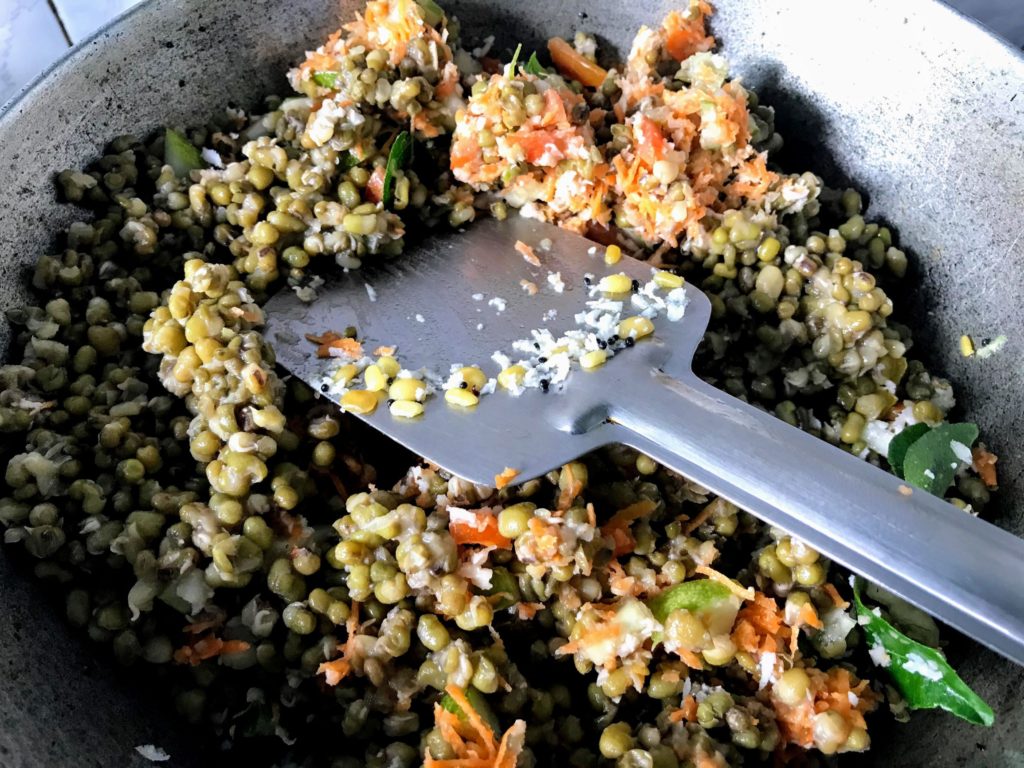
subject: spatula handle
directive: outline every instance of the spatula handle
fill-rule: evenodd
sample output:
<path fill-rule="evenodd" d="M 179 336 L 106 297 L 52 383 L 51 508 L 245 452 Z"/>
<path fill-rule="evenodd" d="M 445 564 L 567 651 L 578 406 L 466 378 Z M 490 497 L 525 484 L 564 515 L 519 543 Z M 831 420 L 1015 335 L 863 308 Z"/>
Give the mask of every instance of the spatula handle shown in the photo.
<path fill-rule="evenodd" d="M 622 440 L 729 500 L 768 523 L 787 530 L 821 552 L 916 605 L 1019 664 L 1024 665 L 1024 541 L 920 489 L 913 488 L 896 477 L 728 395 L 690 375 L 680 380 L 657 372 L 643 378 L 628 401 L 609 410 L 610 420 L 628 431 Z"/>

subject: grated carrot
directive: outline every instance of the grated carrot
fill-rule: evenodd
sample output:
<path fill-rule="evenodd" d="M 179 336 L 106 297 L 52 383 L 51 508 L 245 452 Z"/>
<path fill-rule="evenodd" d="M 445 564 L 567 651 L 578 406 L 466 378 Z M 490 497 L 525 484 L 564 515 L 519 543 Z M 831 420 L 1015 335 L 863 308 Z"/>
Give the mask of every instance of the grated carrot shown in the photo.
<path fill-rule="evenodd" d="M 346 337 L 333 331 L 327 331 L 320 335 L 306 334 L 306 340 L 318 345 L 316 355 L 320 358 L 325 358 L 345 356 L 355 360 L 363 355 L 363 347 L 357 340 Z"/>
<path fill-rule="evenodd" d="M 643 499 L 619 510 L 602 526 L 602 530 L 609 528 L 624 527 L 639 519 L 647 516 L 653 512 L 657 507 L 657 503 L 649 499 Z"/>
<path fill-rule="evenodd" d="M 530 620 L 534 618 L 539 611 L 544 609 L 544 604 L 537 602 L 521 602 L 516 604 L 515 608 L 518 618 L 522 620 Z"/>
<path fill-rule="evenodd" d="M 694 531 L 704 523 L 711 515 L 714 508 L 713 503 L 709 503 L 691 520 L 687 522 L 687 523 L 683 529 L 683 534 L 688 535 Z"/>
<path fill-rule="evenodd" d="M 972 465 L 988 488 L 993 489 L 997 487 L 998 483 L 997 474 L 995 465 L 998 460 L 997 456 L 989 451 L 984 447 L 980 445 L 974 448 L 972 454 Z"/>
<path fill-rule="evenodd" d="M 525 742 L 526 723 L 522 720 L 516 720 L 503 736 L 499 744 L 498 752 L 494 764 L 495 768 L 515 768 L 520 753 Z"/>
<path fill-rule="evenodd" d="M 555 651 L 555 655 L 565 655 L 596 646 L 608 640 L 616 640 L 621 636 L 623 629 L 617 618 L 615 610 L 609 606 L 592 606 L 598 618 L 597 622 L 582 631 L 578 637 L 564 644 Z M 609 662 L 604 665 L 606 669 L 612 669 L 616 667 L 619 659 L 612 657 Z M 583 623 L 576 626 L 583 627 Z"/>
<path fill-rule="evenodd" d="M 376 204 L 382 200 L 386 172 L 383 166 L 377 166 L 370 176 L 365 188 L 367 200 Z"/>
<path fill-rule="evenodd" d="M 362 35 L 376 47 L 380 47 L 390 51 L 390 64 L 395 67 L 404 57 L 409 43 L 415 38 L 427 36 L 426 29 L 419 6 L 412 0 L 369 0 L 362 15 L 356 13 L 357 21 L 344 27 L 356 36 Z"/>
<path fill-rule="evenodd" d="M 495 476 L 495 487 L 499 490 L 507 486 L 519 475 L 519 471 L 510 467 L 506 467 L 503 471 Z"/>
<path fill-rule="evenodd" d="M 734 643 L 741 649 L 757 656 L 764 653 L 778 653 L 792 635 L 792 629 L 785 624 L 783 614 L 774 599 L 760 592 L 755 592 L 753 599 L 743 606 L 738 613 L 731 636 Z"/>
<path fill-rule="evenodd" d="M 724 585 L 738 597 L 742 600 L 749 601 L 754 600 L 758 593 L 752 587 L 744 588 L 732 579 L 706 565 L 698 565 L 695 569 L 696 572 L 706 576 Z"/>
<path fill-rule="evenodd" d="M 189 634 L 200 634 L 208 630 L 219 627 L 223 622 L 221 616 L 189 623 L 184 628 L 185 632 Z"/>
<path fill-rule="evenodd" d="M 847 668 L 834 666 L 826 672 L 813 668 L 805 668 L 811 683 L 807 698 L 795 705 L 787 705 L 772 696 L 771 701 L 784 742 L 807 748 L 813 747 L 813 719 L 816 714 L 827 711 L 837 712 L 851 727 L 867 728 L 864 715 L 874 710 L 879 703 L 879 695 L 872 691 L 867 680 L 857 680 Z M 851 699 L 850 693 L 855 697 L 856 705 Z"/>
<path fill-rule="evenodd" d="M 684 717 L 686 720 L 691 722 L 696 720 L 697 716 L 697 701 L 693 695 L 687 695 L 684 699 L 681 707 L 684 713 Z"/>
<path fill-rule="evenodd" d="M 537 267 L 541 266 L 540 260 L 537 256 L 534 249 L 529 245 L 520 240 L 517 240 L 514 246 L 515 250 L 521 254 L 526 262 Z"/>
<path fill-rule="evenodd" d="M 459 82 L 459 72 L 458 67 L 451 61 L 446 63 L 443 69 L 441 82 L 434 88 L 434 95 L 437 100 L 444 100 L 451 96 L 461 94 L 461 86 Z"/>
<path fill-rule="evenodd" d="M 800 624 L 809 626 L 816 629 L 821 629 L 823 624 L 812 603 L 806 603 L 800 608 L 799 615 Z"/>
<path fill-rule="evenodd" d="M 644 590 L 640 586 L 635 578 L 627 574 L 619 562 L 613 557 L 606 567 L 609 589 L 612 593 L 619 596 L 632 596 L 637 597 L 642 595 Z"/>
<path fill-rule="evenodd" d="M 693 695 L 687 695 L 682 701 L 681 707 L 673 711 L 669 715 L 670 722 L 679 722 L 681 721 L 692 722 L 696 721 L 697 713 L 697 702 Z"/>
<path fill-rule="evenodd" d="M 594 62 L 584 57 L 562 38 L 555 37 L 548 40 L 548 49 L 555 67 L 564 75 L 576 80 L 585 86 L 596 88 L 602 85 L 607 75 L 607 71 Z"/>
<path fill-rule="evenodd" d="M 430 112 L 422 111 L 412 116 L 411 121 L 412 128 L 416 133 L 418 138 L 425 139 L 430 139 L 438 137 L 442 134 L 442 130 L 430 120 Z"/>
<path fill-rule="evenodd" d="M 188 664 L 192 666 L 197 666 L 203 661 L 227 654 L 239 653 L 247 650 L 252 646 L 248 642 L 241 640 L 224 640 L 213 635 L 207 635 L 176 650 L 173 655 L 174 661 L 179 664 Z"/>
<path fill-rule="evenodd" d="M 698 747 L 695 754 L 696 764 L 695 768 L 725 768 L 726 764 L 723 757 L 719 753 L 711 754 L 705 751 L 703 747 Z"/>
<path fill-rule="evenodd" d="M 503 735 L 499 742 L 494 732 L 473 707 L 462 689 L 450 684 L 445 690 L 464 715 L 466 720 L 460 719 L 456 714 L 445 709 L 439 703 L 434 706 L 435 723 L 443 739 L 456 752 L 456 757 L 451 759 L 435 759 L 428 751 L 424 758 L 423 768 L 514 768 L 525 741 L 526 723 L 518 719 Z"/>
<path fill-rule="evenodd" d="M 810 603 L 806 603 L 801 606 L 795 622 L 791 628 L 789 643 L 789 647 L 790 655 L 794 657 L 797 655 L 800 634 L 798 629 L 803 626 L 809 626 L 815 629 L 820 629 L 824 626 L 814 606 Z"/>
<path fill-rule="evenodd" d="M 533 535 L 533 553 L 539 562 L 555 564 L 554 563 L 560 556 L 560 547 L 562 540 L 556 526 L 545 522 L 538 516 L 533 516 L 528 523 L 529 532 Z"/>
<path fill-rule="evenodd" d="M 324 674 L 326 685 L 335 686 L 348 675 L 352 667 L 352 661 L 355 651 L 355 639 L 359 624 L 358 620 L 360 603 L 353 601 L 351 606 L 349 618 L 346 622 L 347 637 L 345 643 L 338 646 L 338 650 L 342 651 L 342 656 L 337 659 L 321 663 L 317 670 L 317 674 Z"/>
<path fill-rule="evenodd" d="M 776 714 L 776 718 L 783 743 L 794 744 L 806 749 L 813 747 L 813 719 L 815 712 L 812 696 L 808 696 L 805 700 L 793 705 L 786 704 L 773 697 L 771 702 Z M 808 669 L 808 675 L 813 671 Z"/>
<path fill-rule="evenodd" d="M 690 669 L 697 670 L 703 670 L 703 663 L 700 657 L 694 652 L 688 649 L 678 648 L 675 652 Z"/>
<path fill-rule="evenodd" d="M 695 53 L 710 50 L 714 47 L 716 42 L 714 37 L 706 34 L 705 25 L 706 17 L 712 13 L 712 7 L 702 0 L 695 5 L 691 4 L 693 11 L 693 18 L 688 19 L 678 11 L 671 11 L 662 23 L 665 36 L 666 52 L 677 61 L 683 61 Z"/>
<path fill-rule="evenodd" d="M 826 583 L 823 587 L 824 590 L 836 606 L 844 610 L 849 607 L 850 603 L 842 598 L 835 586 L 830 583 Z"/>
<path fill-rule="evenodd" d="M 602 528 L 602 533 L 606 536 L 612 539 L 613 557 L 619 557 L 623 555 L 631 553 L 635 550 L 636 542 L 632 535 L 626 527 L 615 527 L 613 528 Z"/>
<path fill-rule="evenodd" d="M 511 549 L 512 544 L 511 540 L 501 534 L 498 527 L 498 520 L 496 515 L 478 510 L 468 510 L 467 513 L 475 516 L 475 521 L 449 521 L 449 531 L 458 546 L 474 545 L 487 546 L 503 549 Z"/>
<path fill-rule="evenodd" d="M 563 467 L 566 476 L 567 482 L 565 486 L 561 491 L 557 503 L 557 509 L 561 511 L 566 510 L 570 507 L 575 498 L 581 494 L 584 488 L 582 480 L 576 477 L 573 468 L 573 464 L 569 463 Z"/>

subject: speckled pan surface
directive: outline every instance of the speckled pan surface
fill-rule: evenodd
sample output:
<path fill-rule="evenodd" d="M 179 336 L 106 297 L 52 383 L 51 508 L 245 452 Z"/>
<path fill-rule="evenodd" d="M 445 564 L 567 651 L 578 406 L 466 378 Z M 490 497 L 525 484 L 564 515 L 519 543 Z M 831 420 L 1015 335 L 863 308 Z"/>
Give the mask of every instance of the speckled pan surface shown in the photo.
<path fill-rule="evenodd" d="M 968 411 L 1001 456 L 1003 525 L 1024 534 L 1024 386 L 1024 276 L 1024 61 L 1013 51 L 933 0 L 844 0 L 719 0 L 715 26 L 738 73 L 778 110 L 790 166 L 814 169 L 831 181 L 850 180 L 869 193 L 873 212 L 884 212 L 916 259 L 922 287 L 898 305 L 931 359 L 955 381 Z M 88 161 L 111 136 L 176 123 L 200 122 L 225 104 L 253 105 L 263 93 L 285 90 L 284 68 L 350 14 L 334 0 L 153 0 L 79 48 L 0 117 L 0 309 L 22 303 L 28 266 L 52 244 L 52 234 L 76 214 L 57 202 L 51 179 L 61 169 Z M 201 755 L 145 682 L 120 676 L 81 639 L 68 634 L 57 611 L 23 572 L 0 556 L 0 767 L 144 765 L 133 746 L 157 742 L 174 755 L 170 765 L 224 764 L 224 758 Z M 958 650 L 963 676 L 989 700 L 999 715 L 996 728 L 985 732 L 943 715 L 919 714 L 912 724 L 878 736 L 869 763 L 890 766 L 1017 766 L 1024 760 L 1024 710 L 1019 701 L 1024 672 L 975 647 Z M 499 34 L 499 46 L 585 27 L 621 49 L 639 24 L 657 20 L 673 5 L 671 0 L 534 2 L 465 0 L 444 3 L 460 16 L 465 30 Z M 955 342 L 963 331 L 980 338 L 1006 333 L 1011 339 L 1001 353 L 984 361 L 960 359 Z M 0 350 L 6 347 L 7 328 L 0 324 Z"/>

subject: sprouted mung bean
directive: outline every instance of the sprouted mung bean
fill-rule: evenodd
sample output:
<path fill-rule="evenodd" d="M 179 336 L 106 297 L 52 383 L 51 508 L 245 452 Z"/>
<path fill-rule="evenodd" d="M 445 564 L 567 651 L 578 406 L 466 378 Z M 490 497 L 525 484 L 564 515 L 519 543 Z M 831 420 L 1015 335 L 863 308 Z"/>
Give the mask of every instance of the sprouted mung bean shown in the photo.
<path fill-rule="evenodd" d="M 581 367 L 594 370 L 622 345 L 651 333 L 651 308 L 690 281 L 710 295 L 714 315 L 695 363 L 705 380 L 879 466 L 927 466 L 928 453 L 910 439 L 942 428 L 954 401 L 950 384 L 910 357 L 911 331 L 895 320 L 887 288 L 905 279 L 907 260 L 888 228 L 866 220 L 858 193 L 827 189 L 814 174 L 785 174 L 768 163 L 781 144 L 770 109 L 733 79 L 703 27 L 710 8 L 699 0 L 639 33 L 621 71 L 598 66 L 592 36 L 550 41 L 551 69 L 533 55 L 504 65 L 465 48 L 455 22 L 430 0 L 374 0 L 288 76 L 296 94 L 249 116 L 233 109 L 201 130 L 115 139 L 95 165 L 57 177 L 65 198 L 95 212 L 67 229 L 62 251 L 40 257 L 32 282 L 40 303 L 7 313 L 15 331 L 10 363 L 0 368 L 0 428 L 23 446 L 9 456 L 0 508 L 7 543 L 24 548 L 38 575 L 64 592 L 68 619 L 120 660 L 158 673 L 182 716 L 237 750 L 256 744 L 263 762 L 343 766 L 580 765 L 660 766 L 750 764 L 809 749 L 828 754 L 866 750 L 870 714 L 922 705 L 884 682 L 885 647 L 867 648 L 843 571 L 813 549 L 626 447 L 599 450 L 537 479 L 518 483 L 513 467 L 483 487 L 407 459 L 300 382 L 280 375 L 261 331 L 264 298 L 281 287 L 313 301 L 324 270 L 400 256 L 405 233 L 426 227 L 461 227 L 481 215 L 526 215 L 556 222 L 600 241 L 608 264 L 629 251 L 655 265 L 649 286 L 631 287 L 631 313 L 610 310 L 601 284 L 577 323 L 599 332 L 573 339 Z M 493 377 L 471 361 L 441 378 L 404 370 L 397 349 L 363 350 L 355 328 L 314 338 L 321 353 L 340 360 L 326 388 L 339 387 L 346 411 L 367 412 L 386 402 L 397 418 L 415 418 L 433 392 L 463 408 L 493 389 L 551 386 L 551 354 L 500 359 Z M 953 480 L 935 490 L 966 511 L 981 513 L 996 483 L 995 456 L 957 431 Z M 936 645 L 935 625 L 919 614 L 906 630 L 921 642 Z M 906 606 L 875 592 L 897 625 Z M 918 664 L 934 680 L 945 669 Z"/>

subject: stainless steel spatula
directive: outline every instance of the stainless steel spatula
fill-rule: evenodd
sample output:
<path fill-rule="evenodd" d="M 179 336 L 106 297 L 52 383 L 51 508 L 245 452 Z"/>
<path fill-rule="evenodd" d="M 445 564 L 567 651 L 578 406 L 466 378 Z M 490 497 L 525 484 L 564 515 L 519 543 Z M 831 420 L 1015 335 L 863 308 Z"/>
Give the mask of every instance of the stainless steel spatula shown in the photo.
<path fill-rule="evenodd" d="M 385 406 L 361 418 L 403 445 L 467 480 L 490 485 L 506 467 L 517 470 L 516 483 L 535 477 L 602 445 L 625 442 L 940 618 L 1016 662 L 1024 665 L 1024 542 L 887 473 L 702 382 L 691 372 L 691 360 L 710 318 L 710 301 L 688 284 L 685 316 L 677 323 L 658 318 L 655 332 L 593 371 L 573 370 L 562 391 L 530 389 L 517 398 L 500 389 L 469 410 L 453 407 L 438 395 L 427 402 L 424 415 L 412 420 L 394 417 Z M 494 377 L 499 367 L 490 359 L 495 350 L 513 354 L 512 341 L 529 338 L 533 329 L 569 330 L 589 297 L 582 278 L 624 272 L 642 283 L 651 279 L 651 266 L 627 257 L 610 268 L 592 242 L 548 224 L 515 216 L 504 222 L 486 220 L 461 233 L 432 238 L 408 249 L 401 259 L 331 278 L 313 304 L 304 304 L 291 292 L 283 292 L 267 303 L 268 333 L 280 364 L 318 390 L 340 361 L 317 358 L 305 336 L 355 326 L 365 349 L 396 345 L 401 362 L 410 370 L 425 366 L 446 376 L 452 364 L 478 365 Z M 530 265 L 514 247 L 517 240 L 533 247 L 542 265 Z M 540 288 L 534 296 L 523 290 L 524 279 Z"/>

